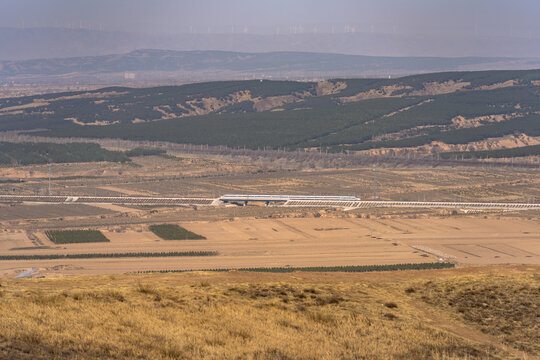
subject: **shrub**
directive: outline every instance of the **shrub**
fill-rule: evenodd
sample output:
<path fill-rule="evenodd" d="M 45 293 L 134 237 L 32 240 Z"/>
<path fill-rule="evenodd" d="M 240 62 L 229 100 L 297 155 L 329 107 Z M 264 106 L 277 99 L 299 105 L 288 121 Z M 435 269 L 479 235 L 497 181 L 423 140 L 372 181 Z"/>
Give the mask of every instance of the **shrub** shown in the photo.
<path fill-rule="evenodd" d="M 144 284 L 139 282 L 137 286 L 137 291 L 143 294 L 154 295 L 158 295 L 158 293 L 155 288 L 152 285 L 148 284 Z"/>

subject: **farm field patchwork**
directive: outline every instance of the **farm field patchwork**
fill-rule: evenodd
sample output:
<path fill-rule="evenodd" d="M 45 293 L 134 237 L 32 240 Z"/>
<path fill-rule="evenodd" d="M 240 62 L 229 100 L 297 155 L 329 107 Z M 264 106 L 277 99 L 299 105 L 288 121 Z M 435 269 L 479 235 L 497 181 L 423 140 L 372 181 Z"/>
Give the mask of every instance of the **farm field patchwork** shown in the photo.
<path fill-rule="evenodd" d="M 206 237 L 205 241 L 196 240 L 170 241 L 164 240 L 137 225 L 127 227 L 121 232 L 103 230 L 110 243 L 68 244 L 56 249 L 53 243 L 41 242 L 51 248 L 35 247 L 25 235 L 18 233 L 0 233 L 0 255 L 40 255 L 63 254 L 163 252 L 194 251 L 217 251 L 220 255 L 209 258 L 175 258 L 121 259 L 114 258 L 94 259 L 20 260 L 0 260 L 0 275 L 11 276 L 33 267 L 39 268 L 42 276 L 54 276 L 60 274 L 105 274 L 159 270 L 219 269 L 269 267 L 299 267 L 391 264 L 448 261 L 469 265 L 506 264 L 540 264 L 540 229 L 537 219 L 511 218 L 484 218 L 477 216 L 452 216 L 433 218 L 369 218 L 341 217 L 259 219 L 240 218 L 232 221 L 200 221 L 181 224 L 188 230 Z M 41 232 L 36 232 L 35 236 L 42 238 Z"/>
<path fill-rule="evenodd" d="M 230 193 L 274 194 L 279 193 L 313 195 L 352 195 L 368 200 L 373 198 L 373 166 L 354 166 L 345 162 L 334 163 L 334 159 L 296 159 L 294 154 L 280 153 L 274 158 L 254 158 L 219 156 L 206 157 L 189 154 L 168 157 L 152 156 L 134 158 L 132 163 L 55 164 L 51 166 L 53 195 L 119 196 L 130 195 L 176 197 L 180 196 L 215 197 Z M 480 164 L 474 167 L 442 167 L 428 160 L 424 166 L 410 166 L 395 164 L 381 164 L 377 169 L 378 197 L 383 200 L 530 202 L 540 199 L 540 177 L 537 169 L 493 167 L 489 164 Z M 45 164 L 0 169 L 0 194 L 43 195 L 48 194 L 48 168 Z M 0 219 L 16 218 L 5 213 L 0 205 Z M 52 211 L 41 211 L 48 214 Z"/>
<path fill-rule="evenodd" d="M 420 209 L 359 209 L 346 212 L 332 209 L 280 208 L 268 206 L 193 207 L 177 208 L 172 207 L 100 205 L 91 206 L 71 204 L 41 205 L 1 204 L 0 209 L 0 256 L 59 255 L 204 251 L 217 251 L 220 255 L 207 258 L 130 258 L 14 260 L 0 262 L 0 275 L 15 276 L 26 270 L 37 268 L 35 276 L 53 276 L 69 274 L 114 274 L 139 271 L 166 270 L 335 266 L 438 262 L 452 261 L 460 266 L 486 264 L 538 264 L 540 230 L 538 211 L 507 212 L 501 211 L 468 212 L 457 209 L 440 210 Z M 52 164 L 52 195 L 123 196 L 127 195 L 216 197 L 228 193 L 354 195 L 366 200 L 373 197 L 373 168 L 348 166 L 337 169 L 324 160 L 299 160 L 286 152 L 274 158 L 250 158 L 188 154 L 176 156 L 147 156 L 133 158 L 132 163 Z M 537 169 L 517 167 L 499 168 L 490 166 L 462 167 L 402 166 L 383 164 L 377 168 L 377 190 L 380 199 L 391 200 L 535 202 L 540 196 L 540 182 Z M 3 194 L 45 195 L 48 191 L 48 165 L 29 165 L 0 168 L 0 189 Z M 45 235 L 46 231 L 82 229 L 100 230 L 110 242 L 54 245 Z M 149 230 L 150 225 L 179 224 L 188 231 L 203 236 L 206 240 L 171 241 L 164 240 Z"/>

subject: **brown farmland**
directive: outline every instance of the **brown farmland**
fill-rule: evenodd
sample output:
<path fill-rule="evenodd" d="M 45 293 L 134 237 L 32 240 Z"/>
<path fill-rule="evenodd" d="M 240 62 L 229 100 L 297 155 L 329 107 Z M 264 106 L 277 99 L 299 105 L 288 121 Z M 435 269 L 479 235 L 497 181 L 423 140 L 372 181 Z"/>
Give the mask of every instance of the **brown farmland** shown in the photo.
<path fill-rule="evenodd" d="M 106 274 L 155 270 L 203 269 L 254 267 L 288 267 L 410 263 L 448 261 L 461 265 L 514 264 L 540 264 L 540 236 L 539 212 L 535 210 L 523 211 L 440 209 L 360 209 L 352 210 L 267 207 L 263 206 L 194 208 L 138 207 L 131 208 L 113 205 L 0 205 L 0 255 L 18 255 L 196 251 L 219 251 L 215 257 L 129 258 L 0 261 L 0 275 L 14 276 L 26 270 L 37 269 L 33 276 L 54 276 L 68 274 Z M 99 163 L 89 164 L 53 164 L 51 186 L 53 195 L 102 195 L 199 196 L 214 197 L 228 193 L 253 193 L 327 195 L 354 195 L 364 199 L 373 199 L 373 168 L 335 168 L 324 162 L 307 164 L 288 157 L 251 159 L 243 157 L 184 154 L 180 156 L 160 156 L 138 157 L 130 164 Z M 381 164 L 377 170 L 377 194 L 380 199 L 392 200 L 533 202 L 540 197 L 540 178 L 535 168 L 500 168 L 481 165 L 474 167 L 434 167 L 385 166 Z M 47 165 L 0 168 L 0 190 L 4 194 L 48 194 Z M 111 243 L 53 245 L 43 233 L 51 229 L 87 229 L 101 230 Z M 208 240 L 163 241 L 149 231 L 147 226 L 162 223 L 177 224 L 204 237 Z"/>
<path fill-rule="evenodd" d="M 16 255 L 98 253 L 198 251 L 218 251 L 220 256 L 208 258 L 193 257 L 171 258 L 101 259 L 0 261 L 0 274 L 7 276 L 32 268 L 39 268 L 41 275 L 68 274 L 105 274 L 157 270 L 164 270 L 262 267 L 366 265 L 450 261 L 466 265 L 511 264 L 540 264 L 540 230 L 537 221 L 524 219 L 488 219 L 460 216 L 421 219 L 329 218 L 238 219 L 223 221 L 180 223 L 186 229 L 205 236 L 208 240 L 161 240 L 142 225 L 129 226 L 122 229 L 101 229 L 111 243 L 100 243 L 70 244 L 58 246 L 49 241 L 42 232 L 32 232 L 42 245 L 50 248 L 32 248 L 33 244 L 26 234 L 5 232 L 0 234 L 0 255 Z"/>

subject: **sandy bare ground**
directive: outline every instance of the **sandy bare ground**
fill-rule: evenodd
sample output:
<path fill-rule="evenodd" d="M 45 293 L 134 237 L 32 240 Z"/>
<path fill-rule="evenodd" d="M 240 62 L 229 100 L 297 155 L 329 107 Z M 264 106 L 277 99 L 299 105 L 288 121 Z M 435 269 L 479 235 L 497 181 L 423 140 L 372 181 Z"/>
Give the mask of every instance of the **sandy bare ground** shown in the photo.
<path fill-rule="evenodd" d="M 145 192 L 130 190 L 119 187 L 113 186 L 102 186 L 98 188 L 102 189 L 117 192 L 127 195 L 136 196 L 144 196 L 153 195 L 146 192 Z"/>
<path fill-rule="evenodd" d="M 113 204 L 93 204 L 90 206 L 98 208 L 109 210 L 115 212 L 120 212 L 136 214 L 141 212 L 135 209 Z"/>
<path fill-rule="evenodd" d="M 233 221 L 197 222 L 184 222 L 179 225 L 205 236 L 208 240 L 197 240 L 165 241 L 148 231 L 144 225 L 131 226 L 124 230 L 112 227 L 101 230 L 110 239 L 110 243 L 57 245 L 50 243 L 41 231 L 34 234 L 48 249 L 11 249 L 35 246 L 24 233 L 0 232 L 0 255 L 30 254 L 140 252 L 154 252 L 216 250 L 220 256 L 210 257 L 146 258 L 24 261 L 0 261 L 0 276 L 10 276 L 31 268 L 41 268 L 41 275 L 70 274 L 106 274 L 153 270 L 256 267 L 359 265 L 432 262 L 442 259 L 466 265 L 510 264 L 540 264 L 540 226 L 537 220 L 529 220 L 522 218 L 487 219 L 476 217 L 459 217 L 412 219 L 300 218 L 266 219 L 238 219 Z"/>

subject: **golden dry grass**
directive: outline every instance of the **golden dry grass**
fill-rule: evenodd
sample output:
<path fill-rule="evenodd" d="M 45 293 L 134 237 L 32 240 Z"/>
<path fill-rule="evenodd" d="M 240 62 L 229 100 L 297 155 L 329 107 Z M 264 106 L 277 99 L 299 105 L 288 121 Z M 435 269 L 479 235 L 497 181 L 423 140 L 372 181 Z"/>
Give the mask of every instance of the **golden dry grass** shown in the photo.
<path fill-rule="evenodd" d="M 540 273 L 522 276 L 492 276 L 485 278 L 477 276 L 467 276 L 455 277 L 437 281 L 429 281 L 418 284 L 420 298 L 427 303 L 454 312 L 456 318 L 468 324 L 476 324 L 483 333 L 496 336 L 500 340 L 509 345 L 530 353 L 540 355 Z M 407 293 L 415 293 L 415 286 L 407 289 Z"/>
<path fill-rule="evenodd" d="M 200 273 L 80 277 L 28 280 L 2 280 L 0 289 L 0 358 L 22 359 L 51 358 L 188 359 L 406 359 L 419 358 L 444 359 L 486 359 L 527 358 L 514 348 L 519 348 L 533 356 L 537 355 L 535 323 L 530 321 L 518 321 L 508 312 L 524 298 L 535 306 L 525 317 L 538 316 L 538 299 L 529 296 L 540 284 L 540 267 L 521 268 L 513 267 L 363 274 L 325 273 L 264 274 L 248 273 Z M 491 313 L 495 325 L 491 328 L 510 329 L 512 336 L 494 331 L 482 332 L 483 326 L 475 316 L 465 317 L 455 309 L 469 301 L 480 301 L 466 291 L 471 287 L 480 291 L 496 287 L 509 305 Z M 506 284 L 520 284 L 507 289 Z M 498 339 L 503 339 L 506 345 L 501 345 Z M 450 300 L 457 305 L 447 305 Z"/>

